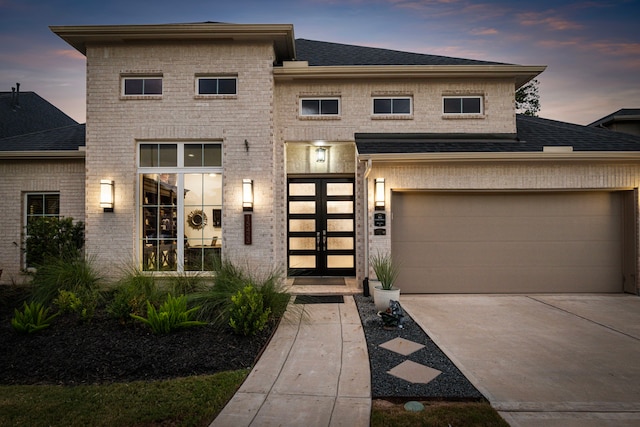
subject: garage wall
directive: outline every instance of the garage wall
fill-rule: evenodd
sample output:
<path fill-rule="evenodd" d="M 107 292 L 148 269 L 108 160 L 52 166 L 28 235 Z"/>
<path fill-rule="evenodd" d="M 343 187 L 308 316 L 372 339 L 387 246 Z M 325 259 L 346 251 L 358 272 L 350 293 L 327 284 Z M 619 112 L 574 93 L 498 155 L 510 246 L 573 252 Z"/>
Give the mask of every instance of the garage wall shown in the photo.
<path fill-rule="evenodd" d="M 473 191 L 502 190 L 546 191 L 554 190 L 606 190 L 639 188 L 640 182 L 640 166 L 628 163 L 544 162 L 506 162 L 487 165 L 479 162 L 473 163 L 382 163 L 374 163 L 369 177 L 368 196 L 369 244 L 370 252 L 391 250 L 391 238 L 393 231 L 393 221 L 387 221 L 386 236 L 373 236 L 373 179 L 380 177 L 385 178 L 387 195 L 386 214 L 391 219 L 392 205 L 391 192 L 401 190 Z M 633 242 L 628 243 L 629 236 L 625 236 L 627 252 L 631 249 L 635 252 L 633 259 L 626 262 L 627 276 L 626 291 L 637 292 L 637 284 L 629 285 L 638 275 L 637 259 L 638 237 L 638 197 L 636 191 L 631 193 L 632 205 L 628 210 L 633 210 L 634 221 L 625 228 L 636 229 L 631 231 Z M 373 276 L 372 270 L 368 275 Z"/>

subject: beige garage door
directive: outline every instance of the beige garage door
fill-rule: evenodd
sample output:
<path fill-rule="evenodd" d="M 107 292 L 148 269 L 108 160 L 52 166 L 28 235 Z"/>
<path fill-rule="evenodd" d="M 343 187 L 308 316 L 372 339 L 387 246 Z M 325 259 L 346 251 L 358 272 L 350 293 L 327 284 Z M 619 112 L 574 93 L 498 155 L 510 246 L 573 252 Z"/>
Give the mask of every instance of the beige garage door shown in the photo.
<path fill-rule="evenodd" d="M 623 192 L 507 193 L 452 193 L 394 192 L 392 200 L 393 217 L 391 230 L 392 252 L 403 263 L 398 283 L 404 293 L 502 293 L 525 292 L 619 292 L 623 291 L 622 256 Z"/>

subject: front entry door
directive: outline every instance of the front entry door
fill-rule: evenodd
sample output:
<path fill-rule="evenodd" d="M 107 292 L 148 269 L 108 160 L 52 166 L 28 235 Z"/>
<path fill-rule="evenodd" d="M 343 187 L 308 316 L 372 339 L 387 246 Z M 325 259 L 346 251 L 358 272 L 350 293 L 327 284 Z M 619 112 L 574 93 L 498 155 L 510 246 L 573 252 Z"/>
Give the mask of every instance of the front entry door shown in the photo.
<path fill-rule="evenodd" d="M 293 276 L 355 276 L 355 191 L 353 178 L 288 178 L 288 275 Z"/>

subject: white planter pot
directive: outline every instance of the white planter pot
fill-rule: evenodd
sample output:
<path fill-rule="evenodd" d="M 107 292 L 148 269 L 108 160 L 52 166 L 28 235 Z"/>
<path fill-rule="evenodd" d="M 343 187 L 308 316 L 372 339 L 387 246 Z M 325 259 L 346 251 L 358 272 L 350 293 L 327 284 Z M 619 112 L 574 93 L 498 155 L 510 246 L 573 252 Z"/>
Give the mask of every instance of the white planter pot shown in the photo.
<path fill-rule="evenodd" d="M 380 286 L 374 288 L 374 300 L 375 306 L 377 311 L 386 311 L 387 307 L 388 309 L 390 300 L 399 301 L 400 297 L 400 288 L 393 288 L 389 290 L 385 290 Z"/>
<path fill-rule="evenodd" d="M 375 299 L 374 293 L 375 287 L 381 287 L 381 282 L 378 280 L 376 280 L 370 279 L 368 284 L 369 290 L 369 294 L 371 298 Z"/>

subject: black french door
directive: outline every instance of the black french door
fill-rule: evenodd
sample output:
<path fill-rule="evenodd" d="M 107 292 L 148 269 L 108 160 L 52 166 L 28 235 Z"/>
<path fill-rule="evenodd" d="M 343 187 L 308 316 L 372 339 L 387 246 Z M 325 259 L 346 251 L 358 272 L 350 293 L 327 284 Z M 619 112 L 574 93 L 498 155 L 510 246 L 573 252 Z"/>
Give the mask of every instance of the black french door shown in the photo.
<path fill-rule="evenodd" d="M 355 276 L 355 190 L 353 178 L 288 178 L 288 275 L 293 276 Z"/>

